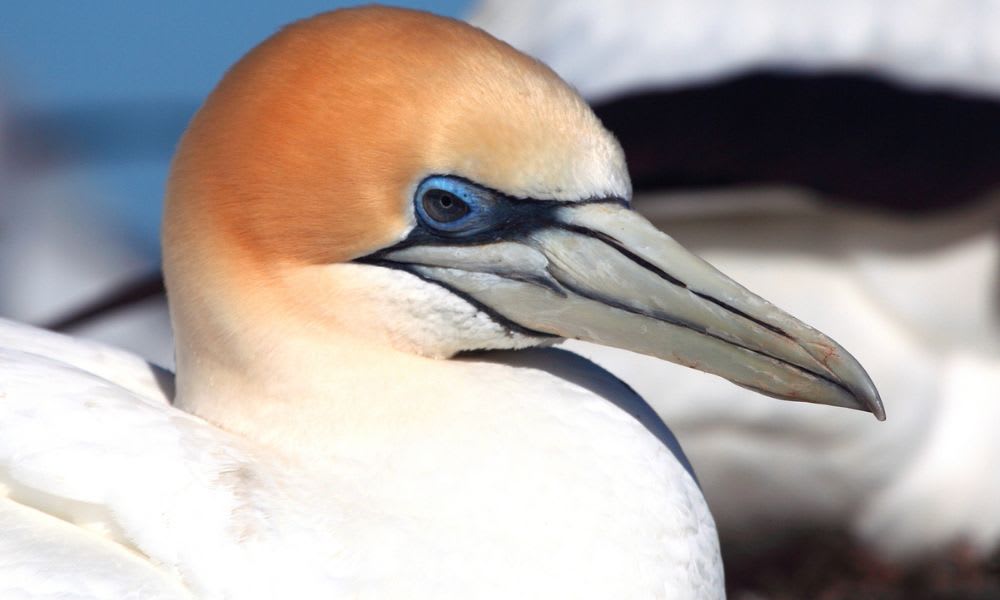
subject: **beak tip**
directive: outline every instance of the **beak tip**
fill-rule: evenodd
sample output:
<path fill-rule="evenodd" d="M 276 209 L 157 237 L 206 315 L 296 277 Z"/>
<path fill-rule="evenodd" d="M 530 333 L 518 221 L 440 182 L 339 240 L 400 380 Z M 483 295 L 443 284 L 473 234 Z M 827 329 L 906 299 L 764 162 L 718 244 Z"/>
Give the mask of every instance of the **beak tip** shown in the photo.
<path fill-rule="evenodd" d="M 869 380 L 865 381 L 863 386 L 859 389 L 852 390 L 858 403 L 858 408 L 874 415 L 879 422 L 887 420 L 884 406 L 879 394 L 873 383 Z"/>
<path fill-rule="evenodd" d="M 843 348 L 831 340 L 827 340 L 828 344 L 838 350 L 833 354 L 837 358 L 825 362 L 832 370 L 842 389 L 851 395 L 857 409 L 871 413 L 879 421 L 886 421 L 885 409 L 879 393 L 871 377 L 858 360 Z"/>
<path fill-rule="evenodd" d="M 869 411 L 875 416 L 877 420 L 881 422 L 886 420 L 886 415 L 884 407 L 880 399 L 877 396 L 869 406 Z"/>
<path fill-rule="evenodd" d="M 882 422 L 886 420 L 886 416 L 884 408 L 880 400 L 876 400 L 875 402 L 868 405 L 867 410 L 873 414 L 878 421 Z"/>

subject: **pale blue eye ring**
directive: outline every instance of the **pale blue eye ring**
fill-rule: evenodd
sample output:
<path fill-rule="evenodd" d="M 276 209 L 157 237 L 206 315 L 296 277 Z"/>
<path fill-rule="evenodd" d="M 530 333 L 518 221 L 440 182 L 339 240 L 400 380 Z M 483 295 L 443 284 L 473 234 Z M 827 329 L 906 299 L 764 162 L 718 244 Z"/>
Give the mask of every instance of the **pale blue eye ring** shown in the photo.
<path fill-rule="evenodd" d="M 493 202 L 488 192 L 468 181 L 452 176 L 437 175 L 426 178 L 418 187 L 414 197 L 414 208 L 420 223 L 431 230 L 442 235 L 459 235 L 479 232 L 490 227 L 491 223 L 490 212 Z"/>

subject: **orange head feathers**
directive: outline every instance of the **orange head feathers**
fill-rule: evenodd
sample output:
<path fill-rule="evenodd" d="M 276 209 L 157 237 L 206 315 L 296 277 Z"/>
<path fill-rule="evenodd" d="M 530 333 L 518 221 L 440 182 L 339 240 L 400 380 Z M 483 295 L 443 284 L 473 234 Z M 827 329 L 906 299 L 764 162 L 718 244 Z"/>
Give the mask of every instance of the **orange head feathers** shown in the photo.
<path fill-rule="evenodd" d="M 208 237 L 259 266 L 275 260 L 326 264 L 348 260 L 386 245 L 402 236 L 412 219 L 407 209 L 415 187 L 424 176 L 436 173 L 460 175 L 514 195 L 573 199 L 588 195 L 628 195 L 629 185 L 620 148 L 576 93 L 544 65 L 467 24 L 421 12 L 383 7 L 364 7 L 327 13 L 290 25 L 249 53 L 228 72 L 193 120 L 178 149 L 169 183 L 166 231 L 168 255 L 173 236 Z"/>
<path fill-rule="evenodd" d="M 192 122 L 179 147 L 168 186 L 164 232 L 165 271 L 178 345 L 178 383 L 185 404 L 217 396 L 219 387 L 257 395 L 259 385 L 277 385 L 274 396 L 285 397 L 290 386 L 304 386 L 303 369 L 316 377 L 367 348 L 379 363 L 387 353 L 444 357 L 468 349 L 524 347 L 560 337 L 573 337 L 642 352 L 715 373 L 770 395 L 866 409 L 882 415 L 877 393 L 861 366 L 834 342 L 757 297 L 689 253 L 628 208 L 629 184 L 621 149 L 577 94 L 549 69 L 471 26 L 423 13 L 390 8 L 361 8 L 331 12 L 291 25 L 249 53 L 224 78 Z"/>
<path fill-rule="evenodd" d="M 600 196 L 628 197 L 630 187 L 621 149 L 579 96 L 546 66 L 467 24 L 421 12 L 386 7 L 362 7 L 326 13 L 289 25 L 248 53 L 230 69 L 191 122 L 178 147 L 167 186 L 163 232 L 164 269 L 175 332 L 180 388 L 203 367 L 217 380 L 223 371 L 251 371 L 279 343 L 338 334 L 438 357 L 491 343 L 456 339 L 448 325 L 435 327 L 423 316 L 434 309 L 481 322 L 486 318 L 465 302 L 441 290 L 434 291 L 437 307 L 406 299 L 412 288 L 396 286 L 399 274 L 346 263 L 403 239 L 415 227 L 414 193 L 421 181 L 434 174 L 459 176 L 514 196 L 569 200 Z M 488 323 L 489 335 L 504 337 L 503 329 Z"/>

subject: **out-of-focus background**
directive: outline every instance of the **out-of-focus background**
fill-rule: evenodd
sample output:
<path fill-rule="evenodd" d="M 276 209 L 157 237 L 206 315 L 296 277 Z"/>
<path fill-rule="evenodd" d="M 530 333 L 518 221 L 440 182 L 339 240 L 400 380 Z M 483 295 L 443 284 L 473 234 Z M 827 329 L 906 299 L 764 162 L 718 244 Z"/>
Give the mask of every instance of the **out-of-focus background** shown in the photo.
<path fill-rule="evenodd" d="M 226 2 L 117 2 L 109 0 L 81 3 L 42 1 L 5 3 L 0 20 L 0 283 L 0 315 L 41 324 L 50 323 L 159 268 L 158 233 L 163 186 L 173 149 L 190 116 L 232 63 L 287 22 L 358 2 L 309 0 Z M 161 343 L 170 328 L 154 301 L 143 310 L 124 311 L 111 320 L 75 331 L 129 347 L 163 364 L 172 365 L 171 348 Z M 396 4 L 459 17 L 469 10 L 469 0 L 414 0 Z"/>
<path fill-rule="evenodd" d="M 1000 598 L 1000 281 L 1000 231 L 1000 2 L 989 0 L 436 0 L 396 3 L 466 19 L 546 62 L 581 91 L 625 148 L 635 190 L 635 206 L 663 229 L 754 290 L 838 339 L 868 367 L 885 400 L 889 421 L 880 425 L 864 415 L 773 401 L 693 372 L 627 353 L 581 345 L 574 346 L 634 385 L 676 432 L 692 460 L 720 529 L 732 598 Z M 141 3 L 37 1 L 5 5 L 0 23 L 0 315 L 123 346 L 169 368 L 173 361 L 169 322 L 159 280 L 158 226 L 163 186 L 172 150 L 188 119 L 228 66 L 284 23 L 352 3 L 315 0 Z"/>

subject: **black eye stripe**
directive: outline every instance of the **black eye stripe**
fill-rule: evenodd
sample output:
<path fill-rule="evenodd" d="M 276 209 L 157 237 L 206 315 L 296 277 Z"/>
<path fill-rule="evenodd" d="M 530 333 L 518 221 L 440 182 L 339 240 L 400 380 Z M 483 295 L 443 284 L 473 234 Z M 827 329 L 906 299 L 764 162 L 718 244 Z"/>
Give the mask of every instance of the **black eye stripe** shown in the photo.
<path fill-rule="evenodd" d="M 617 197 L 598 197 L 579 200 L 558 200 L 515 197 L 457 176 L 445 175 L 433 175 L 424 179 L 417 187 L 413 200 L 417 223 L 407 236 L 392 246 L 358 259 L 359 262 L 369 262 L 395 251 L 417 245 L 474 245 L 519 239 L 537 229 L 558 224 L 556 214 L 559 209 L 590 204 L 613 204 L 629 208 L 628 200 Z M 425 201 L 426 197 L 434 192 L 449 195 L 468 206 L 469 212 L 450 221 L 442 220 L 444 215 L 432 215 L 433 207 L 429 207 Z M 443 210 L 452 210 L 438 205 Z"/>
<path fill-rule="evenodd" d="M 413 203 L 418 223 L 406 237 L 390 247 L 375 252 L 366 258 L 374 258 L 415 245 L 474 245 L 521 238 L 539 228 L 557 224 L 556 214 L 558 209 L 589 204 L 616 204 L 629 209 L 628 200 L 616 197 L 598 197 L 579 200 L 565 200 L 518 198 L 454 175 L 431 175 L 420 182 L 414 194 Z M 449 197 L 453 200 L 450 207 L 443 200 Z"/>

